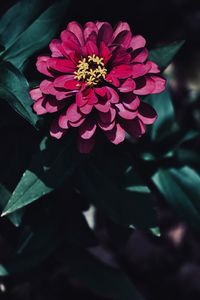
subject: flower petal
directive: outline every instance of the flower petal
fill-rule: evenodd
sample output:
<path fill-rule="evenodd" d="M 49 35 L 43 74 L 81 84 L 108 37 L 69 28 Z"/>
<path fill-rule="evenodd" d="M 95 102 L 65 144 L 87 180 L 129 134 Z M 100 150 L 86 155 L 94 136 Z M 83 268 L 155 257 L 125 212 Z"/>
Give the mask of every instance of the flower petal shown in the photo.
<path fill-rule="evenodd" d="M 40 89 L 41 88 L 35 88 L 31 90 L 30 89 L 30 94 L 31 98 L 35 101 L 42 97 L 42 93 Z"/>
<path fill-rule="evenodd" d="M 140 35 L 137 35 L 133 36 L 131 41 L 130 44 L 130 48 L 131 46 L 133 50 L 134 50 L 145 47 L 146 43 L 146 40 Z"/>
<path fill-rule="evenodd" d="M 81 45 L 78 39 L 75 35 L 75 34 L 68 30 L 63 30 L 61 34 L 62 45 L 66 54 L 68 54 L 72 51 L 76 51 L 77 53 L 81 53 Z"/>
<path fill-rule="evenodd" d="M 75 122 L 79 121 L 82 117 L 82 113 L 79 111 L 76 103 L 72 103 L 68 108 L 66 114 L 68 121 Z"/>
<path fill-rule="evenodd" d="M 141 78 L 138 84 L 138 81 L 137 84 L 137 89 L 134 90 L 134 94 L 139 95 L 146 95 L 150 94 L 154 91 L 155 87 L 155 81 L 148 76 Z"/>
<path fill-rule="evenodd" d="M 38 100 L 34 102 L 33 109 L 36 113 L 38 115 L 42 115 L 47 113 L 47 111 L 45 107 L 46 102 L 46 98 L 44 97 L 43 97 Z"/>
<path fill-rule="evenodd" d="M 53 120 L 53 122 L 51 124 L 50 131 L 50 135 L 55 138 L 58 139 L 60 139 L 67 131 L 66 129 L 64 130 L 58 125 L 58 121 L 57 120 Z"/>
<path fill-rule="evenodd" d="M 106 43 L 102 42 L 100 44 L 100 56 L 103 57 L 104 62 L 105 66 L 109 60 L 112 56 L 112 53 L 109 49 L 105 44 Z"/>
<path fill-rule="evenodd" d="M 87 41 L 91 34 L 95 34 L 97 36 L 98 33 L 98 29 L 95 23 L 93 22 L 87 22 L 84 27 L 84 36 L 86 41 Z"/>
<path fill-rule="evenodd" d="M 163 77 L 152 75 L 151 74 L 151 79 L 153 79 L 155 84 L 155 87 L 152 93 L 153 94 L 155 94 L 160 93 L 164 91 L 166 87 L 166 81 Z"/>
<path fill-rule="evenodd" d="M 86 120 L 81 126 L 79 129 L 79 134 L 82 139 L 90 139 L 94 134 L 96 130 L 97 126 L 94 121 L 88 121 Z"/>
<path fill-rule="evenodd" d="M 135 118 L 136 117 L 138 113 L 136 109 L 136 111 L 131 111 L 126 108 L 122 103 L 119 103 L 115 105 L 118 109 L 118 115 L 123 118 L 126 119 L 130 120 L 131 119 Z"/>
<path fill-rule="evenodd" d="M 128 65 L 121 65 L 113 67 L 111 71 L 108 75 L 114 76 L 115 77 L 119 79 L 124 79 L 130 77 L 132 74 L 132 66 Z"/>
<path fill-rule="evenodd" d="M 36 66 L 38 71 L 41 73 L 50 77 L 54 77 L 50 71 L 48 70 L 48 66 L 47 64 L 49 60 L 50 59 L 51 59 L 50 57 L 46 56 L 39 56 L 37 59 Z"/>
<path fill-rule="evenodd" d="M 107 22 L 105 22 L 101 27 L 99 30 L 98 34 L 98 38 L 99 46 L 101 42 L 104 42 L 106 44 L 110 43 L 112 38 L 113 32 L 112 26 Z"/>
<path fill-rule="evenodd" d="M 117 92 L 112 88 L 110 87 L 106 87 L 107 93 L 107 100 L 111 103 L 118 103 L 119 101 L 119 96 Z"/>
<path fill-rule="evenodd" d="M 130 110 L 137 110 L 139 106 L 140 102 L 140 100 L 138 96 L 136 96 L 132 93 L 128 93 L 124 95 L 122 101 L 123 99 L 123 103 L 124 107 Z"/>
<path fill-rule="evenodd" d="M 99 119 L 104 123 L 112 123 L 114 120 L 116 116 L 116 111 L 115 109 L 111 107 L 108 112 L 102 113 L 104 112 L 99 112 Z"/>
<path fill-rule="evenodd" d="M 68 81 L 73 79 L 74 77 L 74 75 L 69 74 L 67 75 L 62 75 L 56 78 L 53 83 L 54 87 L 59 88 L 65 88 L 65 83 Z"/>
<path fill-rule="evenodd" d="M 67 27 L 67 31 L 68 30 L 74 34 L 77 38 L 80 44 L 83 45 L 84 43 L 84 41 L 83 30 L 81 26 L 78 22 L 74 21 L 73 21 L 69 23 Z"/>
<path fill-rule="evenodd" d="M 122 32 L 123 31 L 130 31 L 130 27 L 128 23 L 126 22 L 124 22 L 120 21 L 116 26 L 113 33 L 113 41 L 118 35 L 118 34 Z"/>
<path fill-rule="evenodd" d="M 132 35 L 130 31 L 125 30 L 121 32 L 116 36 L 116 37 L 113 42 L 113 44 L 116 44 L 122 46 L 126 48 L 130 48 L 129 47 L 132 37 Z"/>
<path fill-rule="evenodd" d="M 125 131 L 129 133 L 133 138 L 137 138 L 136 139 L 140 137 L 145 133 L 146 129 L 146 128 L 142 121 L 137 117 L 132 120 L 126 120 L 120 121 L 121 126 L 125 129 Z"/>
<path fill-rule="evenodd" d="M 146 61 L 148 57 L 148 53 L 149 54 L 147 49 L 145 48 L 138 48 L 140 49 L 136 49 L 133 53 L 132 63 L 133 62 L 137 63 L 136 62 L 142 63 Z"/>
<path fill-rule="evenodd" d="M 129 78 L 127 79 L 126 79 L 123 83 L 118 89 L 120 92 L 125 93 L 133 91 L 136 87 L 136 85 L 133 79 Z"/>
<path fill-rule="evenodd" d="M 132 78 L 134 78 L 134 79 L 142 76 L 148 73 L 151 68 L 151 65 L 147 64 L 139 63 L 135 63 L 133 64 L 132 65 Z"/>
<path fill-rule="evenodd" d="M 74 72 L 76 69 L 76 67 L 74 63 L 70 60 L 68 60 L 64 58 L 50 58 L 47 62 L 47 64 L 48 68 L 64 73 L 74 73 Z"/>
<path fill-rule="evenodd" d="M 125 137 L 125 133 L 124 129 L 119 125 L 121 124 L 116 124 L 116 126 L 110 131 L 106 131 L 104 132 L 110 141 L 115 144 L 118 144 L 124 141 Z"/>
<path fill-rule="evenodd" d="M 157 115 L 157 114 L 155 110 L 149 105 L 147 103 L 141 102 L 138 110 L 138 117 L 143 123 L 148 125 L 154 123 L 155 119 L 156 121 Z"/>
<path fill-rule="evenodd" d="M 45 107 L 47 112 L 52 113 L 56 112 L 60 110 L 66 106 L 66 101 L 57 101 L 57 99 L 55 97 L 49 96 L 48 95 Z"/>
<path fill-rule="evenodd" d="M 60 40 L 56 39 L 54 39 L 50 42 L 49 47 L 52 53 L 52 57 L 63 57 L 63 51 Z"/>

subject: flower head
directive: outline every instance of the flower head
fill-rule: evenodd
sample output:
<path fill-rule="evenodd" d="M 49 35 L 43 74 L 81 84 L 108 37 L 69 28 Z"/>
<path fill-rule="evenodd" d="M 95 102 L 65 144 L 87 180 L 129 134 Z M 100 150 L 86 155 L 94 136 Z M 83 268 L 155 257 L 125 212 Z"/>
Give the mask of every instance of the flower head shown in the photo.
<path fill-rule="evenodd" d="M 47 79 L 43 80 L 38 87 L 31 90 L 30 94 L 34 102 L 33 109 L 39 115 L 50 113 L 56 113 L 52 122 L 50 130 L 51 136 L 59 139 L 71 128 L 78 128 L 78 147 L 81 152 L 90 152 L 93 147 L 97 130 L 102 131 L 112 143 L 119 144 L 124 140 L 126 131 L 136 139 L 144 134 L 146 125 L 151 124 L 155 121 L 157 116 L 155 110 L 147 104 L 141 101 L 140 96 L 162 92 L 165 88 L 165 79 L 158 75 L 160 70 L 154 62 L 148 60 L 148 51 L 145 47 L 145 39 L 139 35 L 132 35 L 129 25 L 122 21 L 113 29 L 108 22 L 87 22 L 83 28 L 76 22 L 70 22 L 65 30 L 61 33 L 60 38 L 52 40 L 50 44 L 51 56 L 39 56 L 36 64 L 38 71 L 47 76 Z"/>

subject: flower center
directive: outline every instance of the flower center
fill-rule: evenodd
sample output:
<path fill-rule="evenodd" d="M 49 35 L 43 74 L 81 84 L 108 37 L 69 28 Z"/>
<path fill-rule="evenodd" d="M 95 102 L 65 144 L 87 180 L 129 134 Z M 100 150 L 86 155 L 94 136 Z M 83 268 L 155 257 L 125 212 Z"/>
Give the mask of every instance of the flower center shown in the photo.
<path fill-rule="evenodd" d="M 91 86 L 97 85 L 102 79 L 105 79 L 107 73 L 107 69 L 105 67 L 103 59 L 98 56 L 94 54 L 91 57 L 90 55 L 86 58 L 82 58 L 84 59 L 79 60 L 79 64 L 77 66 L 77 71 L 74 72 L 75 76 L 75 80 L 76 79 L 80 81 L 84 81 L 87 82 L 88 85 Z"/>

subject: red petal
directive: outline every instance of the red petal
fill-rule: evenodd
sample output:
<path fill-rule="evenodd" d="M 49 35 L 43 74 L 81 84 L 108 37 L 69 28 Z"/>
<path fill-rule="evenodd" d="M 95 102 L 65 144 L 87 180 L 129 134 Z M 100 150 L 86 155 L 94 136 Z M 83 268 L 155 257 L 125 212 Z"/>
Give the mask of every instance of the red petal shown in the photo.
<path fill-rule="evenodd" d="M 99 30 L 98 35 L 98 39 L 99 43 L 104 42 L 106 44 L 110 43 L 111 42 L 112 34 L 113 36 L 113 31 L 112 27 L 109 23 L 105 22 L 101 27 Z"/>
<path fill-rule="evenodd" d="M 76 36 L 72 32 L 68 30 L 63 30 L 61 34 L 62 45 L 66 53 L 67 54 L 68 54 L 72 51 L 76 51 L 77 53 L 81 53 L 81 45 L 79 41 Z"/>
<path fill-rule="evenodd" d="M 131 120 L 124 120 L 119 123 L 122 125 L 122 126 L 132 137 L 137 138 L 141 137 L 145 132 L 146 129 L 144 124 L 143 123 L 140 119 L 136 117 L 136 118 L 130 121 Z"/>
<path fill-rule="evenodd" d="M 148 53 L 149 54 L 147 49 L 145 48 L 142 48 L 138 49 L 133 52 L 134 56 L 132 60 L 132 62 L 136 62 L 135 63 L 137 62 L 142 63 L 146 61 L 148 57 Z"/>
<path fill-rule="evenodd" d="M 53 39 L 49 45 L 49 47 L 52 53 L 52 57 L 63 57 L 63 49 L 60 48 L 62 48 L 60 40 L 56 39 Z"/>
<path fill-rule="evenodd" d="M 110 87 L 106 87 L 107 91 L 107 98 L 108 96 L 107 100 L 112 103 L 118 103 L 119 101 L 119 96 L 117 92 L 112 88 Z"/>
<path fill-rule="evenodd" d="M 93 105 L 89 104 L 86 104 L 86 105 L 79 108 L 82 113 L 85 114 L 89 114 L 92 110 L 93 109 Z"/>
<path fill-rule="evenodd" d="M 85 44 L 84 51 L 84 52 L 86 56 L 88 55 L 92 55 L 90 56 L 94 55 L 92 54 L 99 55 L 99 52 L 97 47 L 95 43 L 90 40 Z"/>
<path fill-rule="evenodd" d="M 151 65 L 147 64 L 139 63 L 136 63 L 132 64 L 132 78 L 137 78 L 142 76 L 148 73 L 151 68 Z"/>
<path fill-rule="evenodd" d="M 31 90 L 30 93 L 31 98 L 35 101 L 42 97 L 42 94 L 40 88 L 35 88 Z"/>
<path fill-rule="evenodd" d="M 164 91 L 166 87 L 166 80 L 163 78 L 159 76 L 151 75 L 151 79 L 153 79 L 155 84 L 155 87 L 152 93 L 153 94 L 160 93 Z"/>
<path fill-rule="evenodd" d="M 76 69 L 76 67 L 74 63 L 70 60 L 68 60 L 64 58 L 52 58 L 47 61 L 48 68 L 50 68 L 57 71 L 67 73 L 74 73 L 74 72 Z"/>
<path fill-rule="evenodd" d="M 157 115 L 157 114 L 155 110 L 149 105 L 147 103 L 141 102 L 138 110 L 138 117 L 143 123 L 148 125 L 154 123 L 155 119 L 156 121 Z"/>
<path fill-rule="evenodd" d="M 140 87 L 136 87 L 138 88 L 134 90 L 134 94 L 139 95 L 146 95 L 150 94 L 154 91 L 155 87 L 155 83 L 154 80 L 149 77 L 145 76 L 147 77 L 142 78 L 141 82 L 142 84 L 142 86 Z"/>
<path fill-rule="evenodd" d="M 147 62 L 151 64 L 151 70 L 150 68 L 149 73 L 159 73 L 160 71 L 160 70 L 157 64 L 152 61 L 149 61 Z"/>
<path fill-rule="evenodd" d="M 67 74 L 69 75 L 63 75 L 56 78 L 53 83 L 55 87 L 59 88 L 63 88 L 65 87 L 65 83 L 68 81 L 73 79 L 74 77 L 74 75 L 73 75 Z"/>
<path fill-rule="evenodd" d="M 93 22 L 87 22 L 84 27 L 84 35 L 86 42 L 88 38 L 91 34 L 96 34 L 97 37 L 98 29 L 95 23 Z"/>
<path fill-rule="evenodd" d="M 56 138 L 59 139 L 67 132 L 67 130 L 63 130 L 63 129 L 59 127 L 58 122 L 57 120 L 54 120 L 51 125 L 50 130 L 50 134 L 51 136 Z"/>
<path fill-rule="evenodd" d="M 115 126 L 116 123 L 115 120 L 111 123 L 103 123 L 100 119 L 98 122 L 98 126 L 104 131 L 108 131 L 112 130 Z"/>
<path fill-rule="evenodd" d="M 120 32 L 115 39 L 114 38 L 113 44 L 117 44 L 122 46 L 126 48 L 128 48 L 130 44 L 132 37 L 132 35 L 130 31 L 125 31 L 127 30 Z"/>
<path fill-rule="evenodd" d="M 123 82 L 123 83 L 118 89 L 120 92 L 125 93 L 133 91 L 136 87 L 136 85 L 133 79 L 129 78 L 128 79 Z"/>
<path fill-rule="evenodd" d="M 122 100 L 123 100 L 123 103 L 124 107 L 130 110 L 137 110 L 139 106 L 140 102 L 140 101 L 139 97 L 136 96 L 132 93 L 128 93 L 130 94 L 125 94 Z"/>
<path fill-rule="evenodd" d="M 104 123 L 112 123 L 114 120 L 116 116 L 116 110 L 113 108 L 109 108 L 111 109 L 107 112 L 106 113 L 100 112 L 99 115 L 100 120 Z"/>
<path fill-rule="evenodd" d="M 124 22 L 120 21 L 116 26 L 116 27 L 113 34 L 113 40 L 115 39 L 120 32 L 125 31 L 130 31 L 130 27 L 128 23 L 126 22 Z"/>
<path fill-rule="evenodd" d="M 76 104 L 77 103 L 72 103 L 68 108 L 66 114 L 68 120 L 72 122 L 76 122 L 80 120 L 82 117 L 82 113 L 80 113 Z"/>
<path fill-rule="evenodd" d="M 110 108 L 110 103 L 108 102 L 99 101 L 99 103 L 95 104 L 95 107 L 98 111 L 103 112 L 108 112 Z"/>
<path fill-rule="evenodd" d="M 120 79 L 124 79 L 130 77 L 132 74 L 132 66 L 128 65 L 118 65 L 120 66 L 115 66 L 111 71 L 109 74 L 110 75 L 116 77 Z"/>
<path fill-rule="evenodd" d="M 126 108 L 122 103 L 118 103 L 120 104 L 116 104 L 116 106 L 118 109 L 119 110 L 118 113 L 119 116 L 125 119 L 129 119 L 127 120 L 133 119 L 137 116 L 138 112 L 136 111 L 131 111 L 127 109 Z"/>
<path fill-rule="evenodd" d="M 42 115 L 46 113 L 47 113 L 47 111 L 45 107 L 46 99 L 43 97 L 38 100 L 34 102 L 33 109 L 36 113 L 38 115 Z"/>
<path fill-rule="evenodd" d="M 47 99 L 45 107 L 47 112 L 52 113 L 56 112 L 60 110 L 66 106 L 66 102 L 64 101 L 57 101 L 56 98 L 49 96 Z"/>
<path fill-rule="evenodd" d="M 43 74 L 51 77 L 55 77 L 52 75 L 53 74 L 49 72 L 47 62 L 48 64 L 49 59 L 51 59 L 50 57 L 46 56 L 39 56 L 37 59 L 36 66 L 38 71 Z"/>
<path fill-rule="evenodd" d="M 146 43 L 146 40 L 140 35 L 134 35 L 132 39 L 130 45 L 132 48 L 134 50 L 145 47 Z"/>
<path fill-rule="evenodd" d="M 84 43 L 84 41 L 83 30 L 81 26 L 78 22 L 74 21 L 73 21 L 69 23 L 67 27 L 67 31 L 68 30 L 73 33 L 74 33 L 74 34 L 78 39 L 81 45 L 85 44 Z"/>
<path fill-rule="evenodd" d="M 95 132 L 97 127 L 95 123 L 96 122 L 88 121 L 86 120 L 81 126 L 79 129 L 79 134 L 82 139 L 89 139 L 93 136 Z"/>
<path fill-rule="evenodd" d="M 80 89 L 81 85 L 79 81 L 75 80 L 68 80 L 64 85 L 64 86 L 67 90 L 74 91 L 78 91 Z"/>
<path fill-rule="evenodd" d="M 104 61 L 104 64 L 108 64 L 107 63 L 111 57 L 112 55 L 111 51 L 109 49 L 105 44 L 106 43 L 102 42 L 100 44 L 100 56 L 103 57 Z"/>
<path fill-rule="evenodd" d="M 118 124 L 116 124 L 116 126 L 110 131 L 105 131 L 105 133 L 108 138 L 112 143 L 117 144 L 118 144 L 124 141 L 125 137 L 125 132 L 123 128 Z"/>

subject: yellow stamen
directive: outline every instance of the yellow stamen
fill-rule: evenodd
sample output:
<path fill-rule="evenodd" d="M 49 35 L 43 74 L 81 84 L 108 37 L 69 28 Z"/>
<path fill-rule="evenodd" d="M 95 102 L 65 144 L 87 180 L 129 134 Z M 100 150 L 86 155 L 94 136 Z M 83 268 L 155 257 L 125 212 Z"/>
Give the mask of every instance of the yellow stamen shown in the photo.
<path fill-rule="evenodd" d="M 107 73 L 107 69 L 105 67 L 103 58 L 98 57 L 97 55 L 93 54 L 92 56 L 90 55 L 86 58 L 80 59 L 77 66 L 77 70 L 73 73 L 75 74 L 75 79 L 79 80 L 80 81 L 85 81 L 89 86 L 93 86 L 98 84 L 102 79 L 105 79 Z"/>

